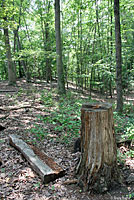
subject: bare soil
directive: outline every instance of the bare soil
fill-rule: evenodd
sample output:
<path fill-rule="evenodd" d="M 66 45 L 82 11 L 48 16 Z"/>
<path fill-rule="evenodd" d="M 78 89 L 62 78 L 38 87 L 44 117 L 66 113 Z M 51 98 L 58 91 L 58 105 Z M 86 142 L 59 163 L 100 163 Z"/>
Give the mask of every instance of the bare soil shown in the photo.
<path fill-rule="evenodd" d="M 130 199 L 127 195 L 134 193 L 134 181 L 129 184 L 125 181 L 131 173 L 134 173 L 134 160 L 130 159 L 126 160 L 126 165 L 119 166 L 121 170 L 122 176 L 124 177 L 124 181 L 122 185 L 115 188 L 111 188 L 110 192 L 103 194 L 92 194 L 89 192 L 83 192 L 76 184 L 72 184 L 68 185 L 66 181 L 74 179 L 74 169 L 76 164 L 79 157 L 79 153 L 73 153 L 73 145 L 74 141 L 68 145 L 63 144 L 54 139 L 45 139 L 40 141 L 36 141 L 36 139 L 33 135 L 30 130 L 34 125 L 35 123 L 39 123 L 43 128 L 44 124 L 37 120 L 39 115 L 46 116 L 44 115 L 49 115 L 49 109 L 45 109 L 41 102 L 39 98 L 42 90 L 46 88 L 46 89 L 50 90 L 50 85 L 40 81 L 35 81 L 31 83 L 26 83 L 26 81 L 22 79 L 17 81 L 17 86 L 15 87 L 8 86 L 7 80 L 0 82 L 0 123 L 5 129 L 0 132 L 0 159 L 2 160 L 2 164 L 0 167 L 0 200 L 8 200 L 12 199 L 17 200 L 111 200 L 123 200 Z M 22 157 L 21 153 L 9 145 L 9 134 L 16 134 L 20 136 L 24 141 L 34 141 L 36 142 L 37 147 L 38 147 L 57 162 L 60 166 L 66 170 L 66 174 L 64 177 L 60 178 L 55 181 L 45 185 L 43 184 L 38 176 L 31 168 L 27 161 Z M 104 101 L 103 96 L 99 96 L 97 94 L 93 97 Z M 83 96 L 89 95 L 85 93 Z M 51 132 L 51 126 L 50 129 Z"/>

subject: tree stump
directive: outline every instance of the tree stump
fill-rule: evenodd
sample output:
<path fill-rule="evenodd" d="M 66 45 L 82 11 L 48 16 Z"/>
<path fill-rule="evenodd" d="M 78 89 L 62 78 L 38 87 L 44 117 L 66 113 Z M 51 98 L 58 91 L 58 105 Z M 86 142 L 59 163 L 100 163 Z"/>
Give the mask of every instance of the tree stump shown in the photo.
<path fill-rule="evenodd" d="M 81 110 L 81 158 L 76 168 L 76 173 L 78 177 L 78 182 L 85 192 L 86 191 L 90 190 L 98 193 L 102 193 L 110 189 L 113 184 L 119 182 L 119 172 L 117 166 L 117 159 L 116 146 L 114 128 L 113 118 L 112 105 L 107 103 L 94 103 L 90 104 L 83 104 Z"/>

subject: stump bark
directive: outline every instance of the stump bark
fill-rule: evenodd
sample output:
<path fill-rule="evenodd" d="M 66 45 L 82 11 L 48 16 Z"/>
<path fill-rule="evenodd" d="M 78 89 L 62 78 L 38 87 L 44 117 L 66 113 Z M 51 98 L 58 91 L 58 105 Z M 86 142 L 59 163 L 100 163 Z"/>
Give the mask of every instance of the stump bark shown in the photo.
<path fill-rule="evenodd" d="M 76 168 L 76 173 L 78 177 L 78 182 L 81 187 L 86 191 L 90 190 L 98 193 L 102 193 L 110 189 L 115 183 L 119 183 L 120 179 L 119 172 L 117 166 L 117 159 L 116 146 L 114 128 L 113 116 L 112 105 L 107 103 L 93 103 L 91 104 L 83 104 L 81 110 L 81 158 Z"/>

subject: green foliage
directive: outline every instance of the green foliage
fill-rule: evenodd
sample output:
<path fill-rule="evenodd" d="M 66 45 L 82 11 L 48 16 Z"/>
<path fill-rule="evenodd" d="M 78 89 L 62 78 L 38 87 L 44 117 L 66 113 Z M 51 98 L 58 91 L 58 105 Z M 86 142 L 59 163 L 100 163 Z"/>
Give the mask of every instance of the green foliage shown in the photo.
<path fill-rule="evenodd" d="M 117 150 L 117 158 L 118 162 L 122 165 L 124 165 L 126 160 L 127 156 L 126 154 L 122 154 L 118 148 Z"/>
<path fill-rule="evenodd" d="M 134 150 L 131 150 L 130 148 L 130 150 L 126 152 L 126 156 L 132 158 L 134 158 Z"/>
<path fill-rule="evenodd" d="M 65 95 L 61 96 L 56 96 L 56 90 L 52 90 L 48 91 L 46 88 L 41 94 L 41 98 L 40 99 L 42 103 L 44 106 L 44 110 L 47 110 L 49 114 L 44 117 L 40 116 L 38 116 L 37 122 L 35 125 L 31 130 L 31 131 L 35 137 L 39 140 L 50 138 L 52 139 L 57 137 L 57 141 L 65 143 L 69 143 L 71 142 L 73 138 L 77 138 L 79 136 L 80 132 L 80 126 L 81 122 L 80 117 L 80 109 L 82 105 L 85 101 L 91 102 L 92 100 L 87 99 L 83 99 L 78 96 L 75 96 L 73 93 L 69 92 Z"/>
<path fill-rule="evenodd" d="M 125 197 L 128 198 L 129 200 L 133 200 L 134 198 L 134 192 L 132 193 L 131 193 Z"/>
<path fill-rule="evenodd" d="M 0 139 L 0 143 L 4 143 L 5 141 L 6 140 Z"/>
<path fill-rule="evenodd" d="M 0 169 L 1 173 L 3 173 L 7 170 L 4 168 L 2 168 Z"/>
<path fill-rule="evenodd" d="M 80 128 L 80 122 L 81 124 L 80 117 L 80 109 L 83 102 L 83 101 L 76 97 L 74 99 L 74 95 L 69 92 L 68 94 L 67 92 L 67 96 L 63 96 L 59 98 L 58 102 L 55 102 L 55 100 L 52 96 L 52 91 L 47 92 L 46 90 L 41 96 L 41 98 L 43 102 L 45 107 L 47 108 L 48 106 L 55 105 L 54 109 L 49 111 L 49 115 L 48 115 L 44 117 L 39 116 L 38 119 L 41 123 L 43 123 L 46 128 L 41 127 L 39 124 L 35 124 L 35 125 L 31 130 L 31 131 L 35 137 L 39 140 L 50 137 L 48 136 L 54 134 L 55 135 L 58 141 L 65 143 L 69 143 L 72 139 L 79 136 Z M 48 96 L 45 95 L 48 94 Z M 51 127 L 51 132 L 50 130 Z"/>
<path fill-rule="evenodd" d="M 128 116 L 134 116 L 134 105 L 130 103 L 128 104 L 124 104 L 123 111 L 123 113 L 127 115 Z"/>
<path fill-rule="evenodd" d="M 52 94 L 52 92 L 54 92 L 54 90 L 52 91 L 44 90 L 43 91 L 41 94 L 41 98 L 40 99 L 43 104 L 44 105 L 48 107 L 52 107 L 54 104 L 54 100 Z"/>
<path fill-rule="evenodd" d="M 75 116 L 73 116 L 72 111 L 74 111 L 74 107 L 69 105 L 63 105 L 62 103 L 62 107 L 59 108 L 61 109 L 58 109 L 51 113 L 51 116 L 46 119 L 45 117 L 44 119 L 44 123 L 46 123 L 53 124 L 54 132 L 57 132 L 59 135 L 61 132 L 60 140 L 66 143 L 68 143 L 73 137 L 77 137 L 79 135 L 80 125 L 80 119 Z M 64 111 L 60 110 L 63 109 L 64 109 Z"/>
<path fill-rule="evenodd" d="M 41 184 L 42 183 L 38 182 L 34 184 L 33 185 L 35 189 L 36 189 L 40 188 Z"/>
<path fill-rule="evenodd" d="M 128 116 L 128 115 L 125 114 L 127 113 L 120 114 L 116 112 L 114 112 L 115 128 L 115 132 L 116 134 L 120 133 L 122 138 L 122 139 L 126 140 L 125 139 L 132 141 L 133 144 L 134 138 L 134 119 L 133 115 Z M 134 151 L 131 149 L 130 149 L 124 154 L 123 154 L 119 151 L 118 150 L 117 157 L 120 163 L 124 162 L 127 157 L 129 157 L 133 158 L 134 156 Z"/>
<path fill-rule="evenodd" d="M 123 137 L 127 136 L 129 139 L 133 139 L 134 135 L 134 120 L 133 115 L 127 116 L 129 115 L 121 114 L 120 114 L 116 112 L 114 112 L 115 128 L 115 132 L 118 133 L 123 133 Z"/>
<path fill-rule="evenodd" d="M 17 95 L 19 97 L 20 95 L 21 97 L 24 92 L 23 88 L 19 88 Z"/>
<path fill-rule="evenodd" d="M 114 116 L 115 126 L 115 133 L 123 133 L 127 123 L 126 119 L 127 118 L 123 116 L 125 115 L 121 115 L 117 112 L 113 112 Z"/>
<path fill-rule="evenodd" d="M 33 128 L 31 128 L 31 131 L 34 135 L 38 141 L 40 141 L 44 139 L 45 137 L 46 139 L 48 135 L 47 131 L 48 130 L 41 127 L 40 126 L 40 125 L 35 124 Z"/>
<path fill-rule="evenodd" d="M 81 1 L 63 1 L 61 10 L 62 14 L 61 26 L 63 53 L 63 63 L 65 70 L 65 76 L 69 82 L 70 81 L 75 82 L 80 89 L 85 87 L 90 88 L 90 79 L 93 83 L 93 89 L 97 89 L 99 91 L 108 92 L 110 93 L 115 87 L 115 38 L 114 31 L 113 8 L 113 2 L 100 1 L 97 5 L 95 1 L 86 0 L 82 3 Z M 54 6 L 53 1 L 36 1 L 34 2 L 26 0 L 22 1 L 14 0 L 4 0 L 4 7 L 0 6 L 0 12 L 1 14 L 0 19 L 2 28 L 8 26 L 9 31 L 12 56 L 14 62 L 15 60 L 17 76 L 19 76 L 20 68 L 22 69 L 22 59 L 25 63 L 27 72 L 29 73 L 31 77 L 35 77 L 46 78 L 47 66 L 48 61 L 52 74 L 52 78 L 57 74 L 56 63 L 56 44 L 55 39 Z M 127 0 L 121 2 L 121 16 L 122 50 L 123 57 L 122 62 L 123 82 L 124 92 L 130 92 L 129 90 L 133 88 L 134 82 L 133 74 L 134 72 L 134 60 L 133 51 L 134 41 L 133 32 L 134 28 L 133 21 L 134 16 L 133 9 L 133 3 Z M 5 80 L 8 76 L 6 59 L 3 33 L 1 30 L 0 35 L 0 48 L 1 52 L 0 59 L 0 79 Z M 18 39 L 15 35 L 14 31 L 18 31 L 18 34 L 21 47 L 19 49 Z M 125 11 L 129 9 L 129 13 Z M 4 19 L 6 17 L 6 22 Z"/>

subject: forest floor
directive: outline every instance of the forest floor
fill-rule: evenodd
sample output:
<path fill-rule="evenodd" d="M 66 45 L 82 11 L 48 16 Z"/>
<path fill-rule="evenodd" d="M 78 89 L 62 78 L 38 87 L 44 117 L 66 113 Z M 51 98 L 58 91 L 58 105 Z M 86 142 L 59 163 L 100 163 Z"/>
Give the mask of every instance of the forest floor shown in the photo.
<path fill-rule="evenodd" d="M 50 112 L 53 107 L 45 107 L 42 102 L 41 97 L 43 90 L 47 91 L 51 91 L 50 85 L 45 82 L 37 80 L 31 83 L 26 83 L 26 81 L 22 79 L 17 81 L 17 86 L 15 87 L 8 86 L 7 81 L 0 81 L 0 123 L 5 129 L 0 132 L 0 157 L 2 161 L 2 165 L 0 167 L 0 200 L 48 200 L 114 200 L 122 200 L 133 199 L 131 198 L 134 193 L 134 179 L 129 185 L 126 181 L 130 174 L 134 176 L 134 159 L 127 160 L 127 164 L 120 166 L 122 174 L 125 180 L 121 186 L 115 188 L 104 194 L 92 194 L 89 192 L 84 192 L 75 184 L 68 185 L 64 183 L 68 180 L 72 180 L 74 175 L 74 169 L 80 153 L 73 153 L 73 149 L 74 137 L 70 143 L 64 143 L 58 140 L 57 139 L 59 132 L 54 132 L 52 127 L 43 123 L 38 116 L 46 117 L 49 116 Z M 9 145 L 9 134 L 17 134 L 25 141 L 33 142 L 50 157 L 54 159 L 66 172 L 65 176 L 47 184 L 43 184 L 38 176 L 31 168 L 29 164 L 16 149 Z M 35 128 L 35 124 L 45 129 L 49 130 L 49 137 L 37 140 L 38 139 L 31 130 Z M 102 101 L 114 101 L 115 99 L 106 100 L 103 95 L 93 94 L 93 98 Z M 81 99 L 88 98 L 89 94 L 85 92 L 84 94 L 78 93 L 77 95 L 81 96 Z M 59 100 L 55 93 L 55 101 Z M 134 97 L 130 97 L 132 101 L 134 101 Z"/>

